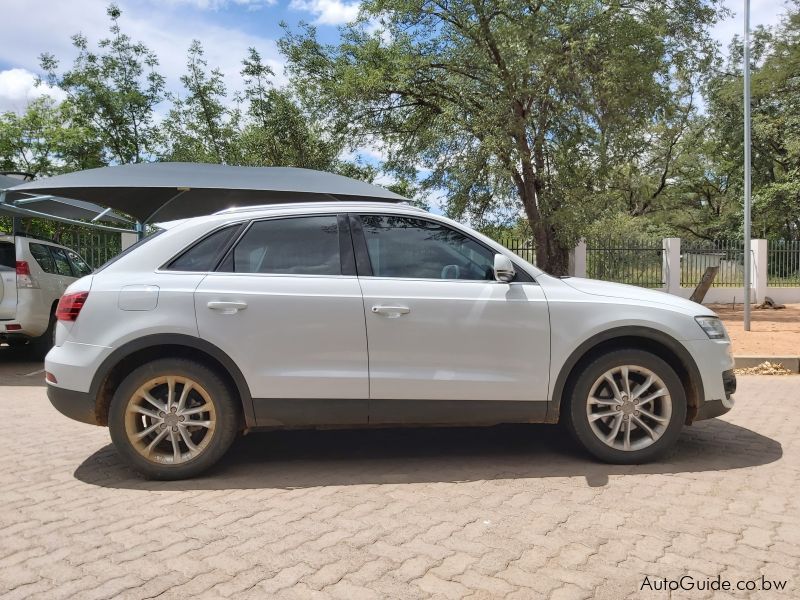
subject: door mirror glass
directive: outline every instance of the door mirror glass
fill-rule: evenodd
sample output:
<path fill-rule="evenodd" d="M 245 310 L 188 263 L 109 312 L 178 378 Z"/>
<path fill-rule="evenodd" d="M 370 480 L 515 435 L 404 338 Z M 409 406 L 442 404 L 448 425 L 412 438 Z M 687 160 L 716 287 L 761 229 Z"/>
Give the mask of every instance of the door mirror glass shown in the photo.
<path fill-rule="evenodd" d="M 493 267 L 495 280 L 501 282 L 507 283 L 513 281 L 516 275 L 516 273 L 511 259 L 502 254 L 494 254 L 494 265 Z"/>

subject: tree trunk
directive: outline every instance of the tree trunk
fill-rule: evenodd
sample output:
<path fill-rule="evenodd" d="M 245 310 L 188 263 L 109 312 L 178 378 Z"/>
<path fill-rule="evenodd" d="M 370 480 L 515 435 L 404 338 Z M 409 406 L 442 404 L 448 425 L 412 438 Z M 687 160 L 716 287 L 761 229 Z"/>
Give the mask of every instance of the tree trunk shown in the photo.
<path fill-rule="evenodd" d="M 538 223 L 529 223 L 534 233 L 536 248 L 536 262 L 538 267 L 550 274 L 554 276 L 561 276 L 569 274 L 569 263 L 570 249 L 566 247 L 557 239 L 555 228 L 545 223 L 540 222 Z"/>

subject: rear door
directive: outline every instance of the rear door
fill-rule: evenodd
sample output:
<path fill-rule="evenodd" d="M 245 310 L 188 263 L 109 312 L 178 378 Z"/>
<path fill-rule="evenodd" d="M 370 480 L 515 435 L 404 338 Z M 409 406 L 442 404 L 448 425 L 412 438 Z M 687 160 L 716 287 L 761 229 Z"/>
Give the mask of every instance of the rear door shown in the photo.
<path fill-rule="evenodd" d="M 258 425 L 366 424 L 369 387 L 366 336 L 362 297 L 356 274 L 347 218 L 333 214 L 323 214 L 264 219 L 251 223 L 216 271 L 208 275 L 196 289 L 195 302 L 199 334 L 225 351 L 239 366 L 250 388 Z"/>
<path fill-rule="evenodd" d="M 66 253 L 65 249 L 53 246 L 48 246 L 54 261 L 58 285 L 58 296 L 62 295 L 66 288 L 75 280 L 76 276 L 73 271 Z"/>
<path fill-rule="evenodd" d="M 17 298 L 16 275 L 16 255 L 14 242 L 10 240 L 0 240 L 0 319 L 4 320 L 13 319 L 16 314 Z"/>

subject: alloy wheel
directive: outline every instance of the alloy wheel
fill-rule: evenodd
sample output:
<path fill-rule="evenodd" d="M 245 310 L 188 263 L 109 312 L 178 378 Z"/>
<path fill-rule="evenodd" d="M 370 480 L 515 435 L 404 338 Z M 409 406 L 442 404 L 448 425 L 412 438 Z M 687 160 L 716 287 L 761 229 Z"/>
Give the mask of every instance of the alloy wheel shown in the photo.
<path fill-rule="evenodd" d="M 162 376 L 150 380 L 136 390 L 129 400 L 125 411 L 125 431 L 130 442 L 137 452 L 149 461 L 161 464 L 182 464 L 194 459 L 203 452 L 213 438 L 216 424 L 216 411 L 210 395 L 200 384 L 190 378 L 181 376 Z"/>
<path fill-rule="evenodd" d="M 598 378 L 591 387 L 586 406 L 587 416 L 592 432 L 606 445 L 619 450 L 636 451 L 650 446 L 662 437 L 670 423 L 672 415 L 672 400 L 667 387 L 661 378 L 649 369 L 634 365 L 625 365 L 611 368 Z"/>

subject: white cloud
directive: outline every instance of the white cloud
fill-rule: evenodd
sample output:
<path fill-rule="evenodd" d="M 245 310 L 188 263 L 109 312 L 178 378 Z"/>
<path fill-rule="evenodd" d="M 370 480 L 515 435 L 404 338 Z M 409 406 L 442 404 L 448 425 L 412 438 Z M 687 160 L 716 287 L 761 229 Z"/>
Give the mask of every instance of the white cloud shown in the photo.
<path fill-rule="evenodd" d="M 46 95 L 59 101 L 64 98 L 64 94 L 60 89 L 56 89 L 44 84 L 36 87 L 36 76 L 28 70 L 19 68 L 14 68 L 0 71 L 0 112 L 10 111 L 22 112 L 31 100 Z"/>
<path fill-rule="evenodd" d="M 340 0 L 291 0 L 289 6 L 291 9 L 309 12 L 313 14 L 316 18 L 315 23 L 323 25 L 338 25 L 347 23 L 355 20 L 358 15 L 360 4 L 358 0 L 351 2 L 344 2 Z"/>
<path fill-rule="evenodd" d="M 162 0 L 162 4 L 173 6 L 187 6 L 201 10 L 208 10 L 215 11 L 224 9 L 230 6 L 236 6 L 245 7 L 249 10 L 258 10 L 266 6 L 272 6 L 276 4 L 278 0 Z"/>
<path fill-rule="evenodd" d="M 257 47 L 264 61 L 276 72 L 276 85 L 282 85 L 287 81 L 283 75 L 283 60 L 278 51 L 274 40 L 220 25 L 204 16 L 187 15 L 185 11 L 176 12 L 163 4 L 128 0 L 118 0 L 122 13 L 121 28 L 135 40 L 141 41 L 156 53 L 160 63 L 158 69 L 167 79 L 168 90 L 180 91 L 180 76 L 184 73 L 187 51 L 193 39 L 198 39 L 203 43 L 209 68 L 219 67 L 224 74 L 229 91 L 240 89 L 242 85 L 241 62 L 250 47 Z M 15 25 L 4 29 L 3 42 L 0 46 L 0 64 L 6 64 L 35 73 L 39 72 L 39 55 L 43 52 L 50 52 L 60 59 L 62 69 L 68 68 L 76 53 L 69 37 L 81 31 L 93 46 L 101 39 L 108 36 L 109 19 L 106 13 L 108 0 L 29 0 L 25 2 L 10 2 L 3 6 L 3 21 Z M 172 3 L 188 1 L 198 6 L 202 4 L 222 4 L 225 0 L 167 0 Z M 240 3 L 248 0 L 226 0 Z"/>

